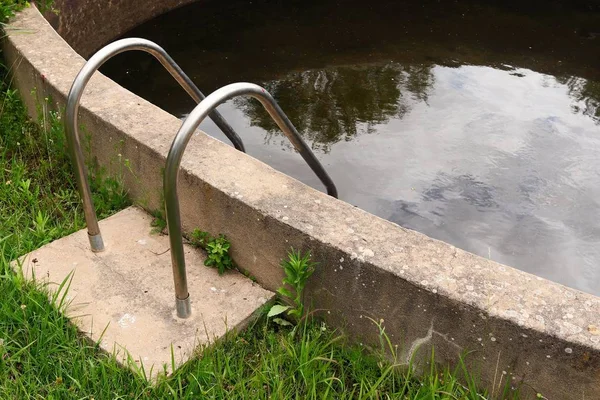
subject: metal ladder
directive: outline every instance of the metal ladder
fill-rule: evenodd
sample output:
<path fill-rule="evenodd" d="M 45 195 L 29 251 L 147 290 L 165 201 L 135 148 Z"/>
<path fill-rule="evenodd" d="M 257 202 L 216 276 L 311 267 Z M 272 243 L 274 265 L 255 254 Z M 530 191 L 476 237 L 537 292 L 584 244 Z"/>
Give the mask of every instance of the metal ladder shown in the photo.
<path fill-rule="evenodd" d="M 105 46 L 91 57 L 77 75 L 72 85 L 68 96 L 65 117 L 65 130 L 68 143 L 72 153 L 75 174 L 80 194 L 83 200 L 85 217 L 88 229 L 89 239 L 92 251 L 99 252 L 104 250 L 104 246 L 91 196 L 91 192 L 80 142 L 77 122 L 80 102 L 84 90 L 92 76 L 106 61 L 119 54 L 127 51 L 136 50 L 147 52 L 156 58 L 196 102 L 202 101 L 205 97 L 197 87 L 168 54 L 158 45 L 148 40 L 136 38 L 130 38 L 117 41 Z M 233 129 L 224 119 L 218 111 L 214 110 L 209 116 L 231 141 L 236 149 L 245 152 L 245 148 L 241 139 Z"/>
<path fill-rule="evenodd" d="M 68 96 L 65 119 L 65 132 L 72 155 L 78 188 L 82 198 L 89 239 L 92 251 L 100 252 L 105 249 L 91 195 L 91 191 L 80 142 L 77 123 L 80 100 L 86 86 L 93 74 L 108 60 L 116 55 L 126 51 L 135 50 L 144 51 L 156 57 L 167 70 L 198 104 L 185 120 L 176 135 L 167 158 L 163 186 L 176 297 L 176 308 L 178 317 L 187 319 L 191 314 L 191 306 L 187 284 L 187 277 L 182 236 L 179 202 L 177 190 L 177 179 L 183 153 L 193 133 L 208 115 L 231 141 L 236 149 L 245 152 L 243 141 L 215 108 L 222 103 L 237 96 L 251 96 L 259 101 L 327 189 L 327 193 L 331 196 L 337 198 L 337 188 L 321 164 L 271 95 L 262 87 L 249 83 L 236 83 L 225 86 L 205 97 L 192 81 L 160 46 L 148 40 L 136 38 L 118 40 L 106 46 L 90 58 L 75 78 Z"/>

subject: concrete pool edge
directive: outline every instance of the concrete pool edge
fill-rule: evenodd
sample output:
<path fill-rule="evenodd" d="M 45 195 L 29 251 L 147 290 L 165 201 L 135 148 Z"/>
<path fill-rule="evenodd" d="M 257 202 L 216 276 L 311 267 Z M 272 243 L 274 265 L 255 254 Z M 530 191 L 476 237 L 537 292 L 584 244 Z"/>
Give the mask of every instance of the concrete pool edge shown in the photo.
<path fill-rule="evenodd" d="M 194 137 L 184 158 L 180 184 L 184 228 L 188 231 L 198 226 L 213 233 L 225 233 L 230 238 L 236 261 L 254 275 L 263 286 L 272 290 L 279 286 L 282 274 L 278 265 L 290 247 L 310 249 L 321 266 L 313 278 L 309 293 L 315 308 L 324 309 L 324 317 L 366 343 L 378 343 L 379 331 L 371 320 L 384 320 L 386 331 L 397 344 L 402 345 L 400 361 L 406 361 L 418 343 L 424 343 L 417 354 L 427 359 L 430 344 L 434 344 L 439 362 L 454 360 L 461 351 L 472 350 L 470 360 L 481 368 L 481 373 L 490 386 L 503 378 L 524 382 L 550 398 L 600 397 L 600 298 L 577 291 L 471 254 L 396 225 L 324 195 L 201 133 Z M 99 74 L 93 79 L 83 98 L 80 121 L 91 140 L 91 155 L 97 163 L 113 171 L 121 171 L 133 200 L 150 210 L 161 208 L 162 167 L 171 141 L 180 124 L 179 120 L 129 92 Z M 62 108 L 72 80 L 84 62 L 33 7 L 22 12 L 11 24 L 8 38 L 3 44 L 8 65 L 32 115 L 47 98 L 53 99 L 49 106 Z M 123 160 L 128 160 L 132 173 L 123 167 Z"/>

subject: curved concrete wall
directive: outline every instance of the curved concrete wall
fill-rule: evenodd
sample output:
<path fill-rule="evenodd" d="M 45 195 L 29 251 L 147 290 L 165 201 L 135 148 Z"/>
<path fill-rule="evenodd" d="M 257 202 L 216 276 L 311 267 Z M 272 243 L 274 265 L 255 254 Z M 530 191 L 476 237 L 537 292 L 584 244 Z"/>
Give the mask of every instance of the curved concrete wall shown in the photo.
<path fill-rule="evenodd" d="M 322 313 L 328 321 L 367 343 L 378 343 L 378 330 L 370 319 L 383 320 L 386 331 L 400 347 L 402 360 L 406 361 L 414 352 L 418 358 L 428 359 L 431 344 L 435 346 L 437 359 L 442 362 L 455 361 L 462 351 L 472 351 L 468 359 L 472 367 L 479 370 L 491 392 L 503 386 L 505 380 L 524 384 L 525 399 L 540 392 L 554 399 L 600 398 L 600 299 L 471 254 L 383 220 L 341 201 L 333 199 L 202 133 L 192 139 L 184 158 L 179 183 L 184 230 L 200 227 L 213 233 L 224 233 L 231 239 L 234 259 L 270 290 L 278 288 L 282 277 L 279 263 L 291 247 L 311 250 L 320 265 L 311 282 L 309 292 L 313 307 L 328 310 Z M 124 158 L 130 161 L 132 172 L 125 172 L 124 179 L 133 200 L 149 210 L 159 209 L 162 186 L 161 173 L 171 141 L 180 124 L 178 119 L 124 89 L 98 73 L 91 81 L 82 101 L 80 120 L 91 140 L 91 152 L 95 162 L 114 171 Z M 7 61 L 13 68 L 15 82 L 33 115 L 39 102 L 50 96 L 55 107 L 63 107 L 70 85 L 85 61 L 56 32 L 35 8 L 28 8 L 10 24 L 19 34 L 10 34 L 3 44 Z M 62 15 L 63 21 L 69 21 L 70 16 Z"/>
<path fill-rule="evenodd" d="M 97 0 L 54 0 L 53 11 L 46 11 L 45 16 L 58 33 L 72 46 L 75 51 L 86 58 L 111 40 L 123 34 L 138 25 L 152 18 L 175 8 L 194 2 L 199 0 L 170 0 L 148 1 L 116 0 L 107 1 Z"/>

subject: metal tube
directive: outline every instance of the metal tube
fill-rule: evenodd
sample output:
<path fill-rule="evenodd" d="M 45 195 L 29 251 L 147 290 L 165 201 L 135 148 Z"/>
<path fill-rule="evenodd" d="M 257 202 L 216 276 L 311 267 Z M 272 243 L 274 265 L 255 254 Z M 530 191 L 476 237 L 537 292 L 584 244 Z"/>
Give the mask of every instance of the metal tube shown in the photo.
<path fill-rule="evenodd" d="M 78 111 L 81 97 L 86 86 L 94 73 L 109 59 L 123 52 L 134 50 L 139 50 L 149 53 L 157 59 L 196 102 L 202 101 L 205 97 L 197 87 L 168 54 L 158 45 L 148 40 L 137 38 L 129 38 L 116 41 L 104 47 L 90 58 L 75 78 L 68 96 L 65 119 L 65 130 L 74 165 L 75 174 L 80 194 L 82 198 L 90 243 L 92 251 L 99 252 L 104 250 L 104 246 L 92 200 L 84 159 L 81 149 L 77 122 L 78 118 Z M 236 149 L 245 152 L 245 148 L 241 139 L 233 129 L 224 119 L 218 111 L 212 110 L 210 117 L 231 141 Z"/>
<path fill-rule="evenodd" d="M 286 116 L 270 94 L 260 86 L 249 83 L 235 83 L 223 87 L 215 91 L 199 104 L 194 109 L 184 121 L 176 135 L 169 152 L 166 163 L 163 186 L 165 201 L 166 215 L 171 251 L 172 264 L 176 297 L 177 315 L 181 318 L 186 318 L 191 315 L 191 311 L 187 280 L 185 260 L 182 237 L 180 210 L 177 189 L 178 172 L 185 149 L 193 133 L 212 110 L 225 101 L 240 95 L 247 95 L 258 99 L 270 115 L 313 170 L 325 185 L 330 195 L 337 197 L 337 190 L 332 180 Z"/>

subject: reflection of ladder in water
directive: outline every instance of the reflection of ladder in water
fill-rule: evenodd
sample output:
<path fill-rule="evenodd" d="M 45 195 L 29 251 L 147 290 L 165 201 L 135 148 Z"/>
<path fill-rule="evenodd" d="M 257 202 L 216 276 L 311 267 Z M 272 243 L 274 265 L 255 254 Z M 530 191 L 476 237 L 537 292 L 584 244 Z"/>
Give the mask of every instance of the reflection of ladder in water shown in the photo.
<path fill-rule="evenodd" d="M 226 86 L 205 97 L 189 78 L 165 51 L 155 43 L 142 39 L 123 39 L 108 45 L 91 57 L 76 77 L 67 100 L 65 126 L 79 190 L 83 201 L 88 234 L 82 231 L 52 243 L 26 256 L 37 261 L 24 264 L 23 268 L 28 276 L 45 276 L 56 283 L 71 278 L 70 291 L 85 304 L 74 313 L 92 316 L 79 322 L 80 328 L 86 332 L 94 325 L 98 327 L 109 352 L 116 345 L 138 353 L 133 356 L 147 354 L 151 363 L 168 363 L 171 359 L 170 347 L 177 343 L 183 344 L 180 362 L 189 357 L 198 343 L 198 329 L 210 329 L 207 335 L 220 336 L 226 332 L 216 325 L 226 317 L 229 329 L 246 320 L 253 311 L 273 295 L 239 274 L 216 278 L 214 270 L 199 267 L 192 272 L 196 281 L 194 292 L 202 296 L 202 309 L 192 316 L 182 236 L 177 181 L 181 159 L 191 135 L 208 115 L 231 141 L 236 149 L 245 151 L 242 140 L 216 109 L 218 105 L 234 97 L 245 95 L 258 99 L 327 189 L 329 195 L 337 197 L 336 187 L 323 167 L 270 94 L 259 86 L 248 83 L 237 83 Z M 142 50 L 154 56 L 198 104 L 185 120 L 176 135 L 167 158 L 163 186 L 169 235 L 169 239 L 149 235 L 148 215 L 136 208 L 129 208 L 101 222 L 107 235 L 107 243 L 114 245 L 106 251 L 93 204 L 77 127 L 79 103 L 84 90 L 92 75 L 109 59 L 116 55 L 129 50 Z M 168 254 L 159 261 L 145 252 L 144 246 L 169 250 L 176 295 L 176 318 L 171 321 L 168 317 L 171 307 L 163 301 L 169 286 L 165 278 L 169 268 L 160 268 L 157 263 L 168 264 Z M 229 301 L 211 302 L 206 293 L 227 291 L 218 287 L 225 284 L 236 285 L 235 293 L 230 294 Z M 82 243 L 86 235 L 91 247 L 90 253 Z M 197 264 L 200 254 L 188 251 Z M 169 251 L 149 251 L 158 257 Z M 88 332 L 94 341 L 98 332 Z M 64 254 L 69 254 L 68 258 L 65 263 Z"/>

